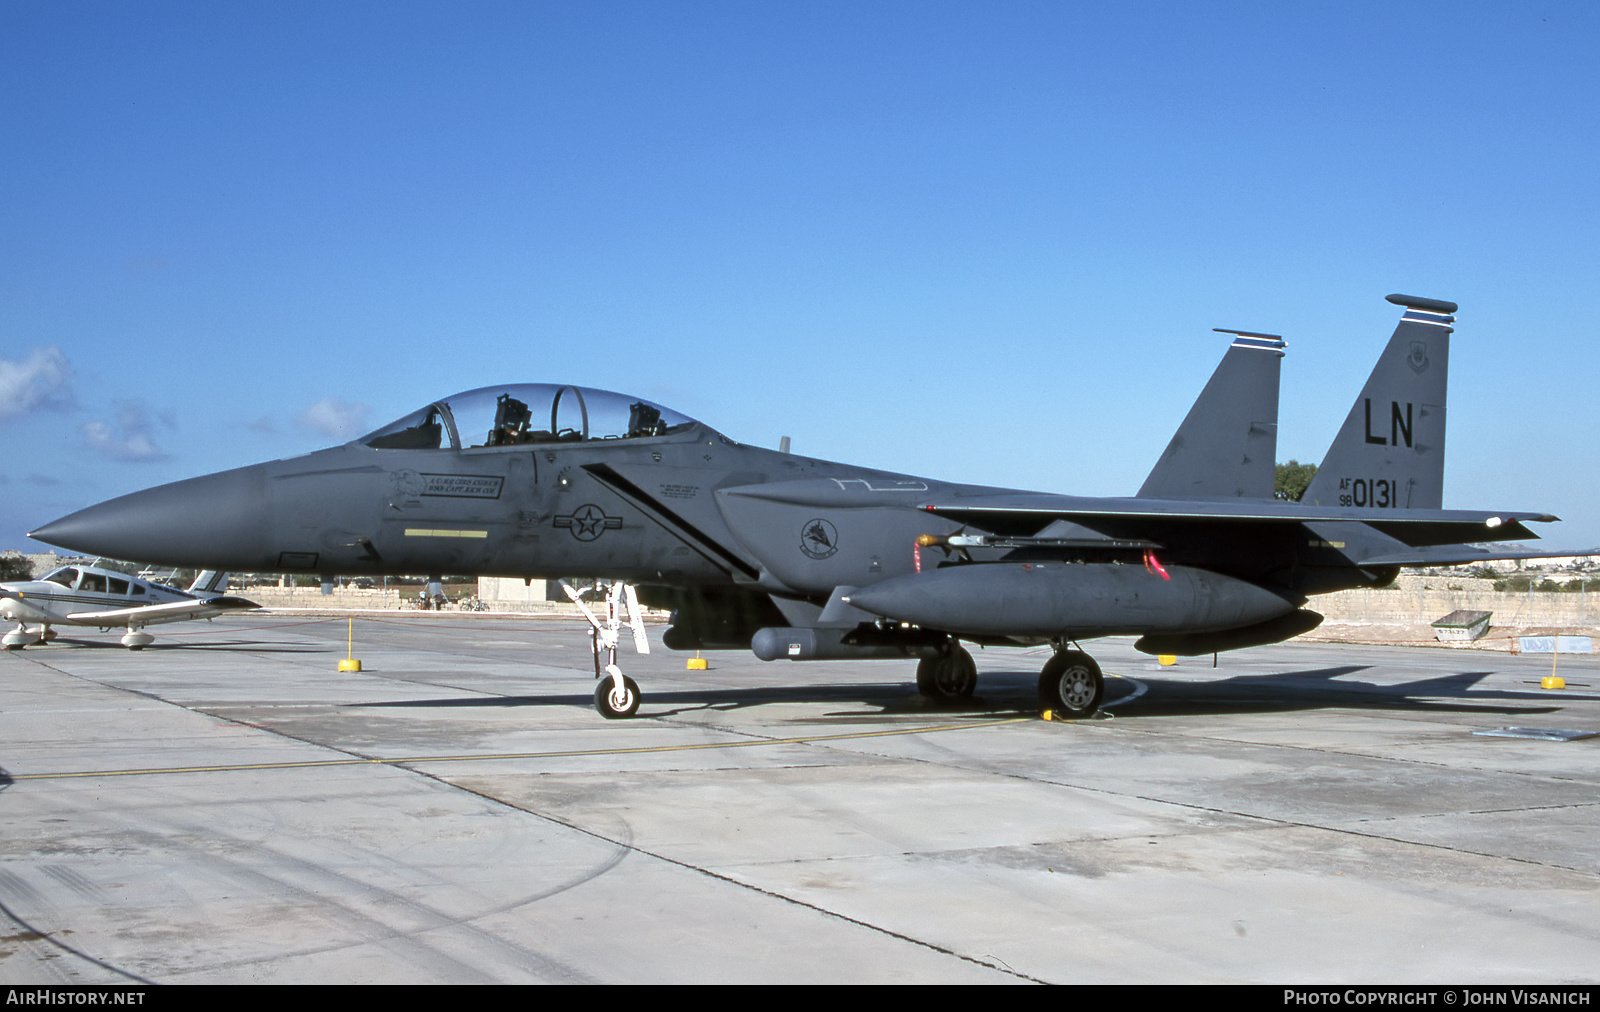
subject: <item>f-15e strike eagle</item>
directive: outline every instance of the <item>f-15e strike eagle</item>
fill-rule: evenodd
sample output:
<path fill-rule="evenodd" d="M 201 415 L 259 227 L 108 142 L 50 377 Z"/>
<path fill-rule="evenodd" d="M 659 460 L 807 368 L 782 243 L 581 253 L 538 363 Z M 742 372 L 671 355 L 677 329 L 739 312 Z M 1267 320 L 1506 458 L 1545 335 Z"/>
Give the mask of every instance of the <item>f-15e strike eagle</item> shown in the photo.
<path fill-rule="evenodd" d="M 1304 607 L 1312 594 L 1391 583 L 1400 567 L 1570 553 L 1473 548 L 1473 542 L 1536 539 L 1525 523 L 1557 519 L 1539 511 L 1442 509 L 1447 361 L 1456 304 L 1393 294 L 1404 315 L 1300 503 L 1273 500 L 1281 338 L 1232 330 L 1234 342 L 1136 497 L 1097 498 L 954 484 L 747 446 L 659 405 L 606 391 L 559 385 L 493 385 L 439 400 L 344 446 L 159 486 L 81 510 L 32 532 L 40 540 L 80 551 L 178 566 L 333 575 L 431 573 L 611 579 L 635 586 L 643 604 L 674 610 L 664 643 L 674 649 L 748 648 L 765 660 L 919 658 L 917 685 L 929 697 L 960 698 L 973 693 L 977 666 L 962 644 L 1055 646 L 1039 680 L 1042 705 L 1062 716 L 1090 716 L 1103 701 L 1102 671 L 1075 641 L 1131 633 L 1145 652 L 1192 655 L 1283 641 L 1317 626 L 1322 616 Z M 596 689 L 596 708 L 607 717 L 630 717 L 639 706 L 639 688 L 612 664 Z"/>

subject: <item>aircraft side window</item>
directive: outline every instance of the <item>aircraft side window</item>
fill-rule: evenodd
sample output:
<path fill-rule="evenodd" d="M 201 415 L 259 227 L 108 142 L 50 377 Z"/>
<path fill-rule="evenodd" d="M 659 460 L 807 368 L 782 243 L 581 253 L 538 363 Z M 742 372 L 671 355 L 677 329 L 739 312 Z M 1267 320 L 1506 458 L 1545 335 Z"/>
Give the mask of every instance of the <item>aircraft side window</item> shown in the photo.
<path fill-rule="evenodd" d="M 131 593 L 134 595 L 142 595 L 146 593 L 144 586 L 135 583 L 131 588 Z"/>
<path fill-rule="evenodd" d="M 78 571 L 69 567 L 57 570 L 47 575 L 44 580 L 57 583 L 70 589 L 74 584 L 78 575 Z"/>
<path fill-rule="evenodd" d="M 109 578 L 109 592 L 116 595 L 126 596 L 129 592 L 129 585 L 127 580 L 116 578 Z"/>
<path fill-rule="evenodd" d="M 85 573 L 78 589 L 82 591 L 89 591 L 103 593 L 107 591 L 107 580 L 103 575 L 92 573 Z"/>
<path fill-rule="evenodd" d="M 432 404 L 362 437 L 360 441 L 376 449 L 451 449 L 518 446 L 530 444 L 573 443 L 604 439 L 632 439 L 664 436 L 693 425 L 692 421 L 646 401 L 611 392 L 568 385 L 517 384 L 504 387 L 487 387 L 464 392 Z"/>
<path fill-rule="evenodd" d="M 423 419 L 413 426 L 401 428 L 396 431 L 370 439 L 366 445 L 381 449 L 439 449 L 442 443 L 443 427 L 439 419 L 439 412 L 434 409 L 429 411 Z"/>

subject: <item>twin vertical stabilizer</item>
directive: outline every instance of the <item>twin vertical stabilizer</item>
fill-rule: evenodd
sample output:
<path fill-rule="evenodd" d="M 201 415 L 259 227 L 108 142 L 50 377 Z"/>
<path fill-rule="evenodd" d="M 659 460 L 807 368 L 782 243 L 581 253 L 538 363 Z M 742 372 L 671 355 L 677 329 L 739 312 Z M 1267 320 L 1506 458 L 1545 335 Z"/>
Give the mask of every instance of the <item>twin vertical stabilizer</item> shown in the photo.
<path fill-rule="evenodd" d="M 1363 508 L 1442 509 L 1448 354 L 1456 303 L 1392 294 L 1387 300 L 1407 309 L 1302 499 L 1306 504 Z"/>
<path fill-rule="evenodd" d="M 1244 498 L 1270 499 L 1273 494 L 1281 363 L 1286 344 L 1279 336 L 1217 328 L 1219 332 L 1235 335 L 1235 340 L 1137 494 L 1142 498 L 1181 499 Z"/>

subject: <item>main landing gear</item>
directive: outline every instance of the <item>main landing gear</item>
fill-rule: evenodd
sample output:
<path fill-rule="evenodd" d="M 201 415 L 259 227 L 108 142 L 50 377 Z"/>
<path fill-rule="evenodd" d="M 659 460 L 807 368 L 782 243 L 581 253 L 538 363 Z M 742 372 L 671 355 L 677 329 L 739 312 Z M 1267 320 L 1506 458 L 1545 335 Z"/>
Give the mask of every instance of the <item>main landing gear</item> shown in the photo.
<path fill-rule="evenodd" d="M 1083 651 L 1065 649 L 1059 645 L 1057 651 L 1044 666 L 1039 679 L 1039 696 L 1041 707 L 1059 719 L 1079 719 L 1092 716 L 1099 708 L 1104 696 L 1104 678 L 1096 662 Z M 976 665 L 970 653 L 953 640 L 941 654 L 921 659 L 917 669 L 917 685 L 919 692 L 930 700 L 949 703 L 970 698 L 974 692 L 977 674 Z"/>
<path fill-rule="evenodd" d="M 624 623 L 631 629 L 636 650 L 641 654 L 649 654 L 649 646 L 635 589 L 630 585 L 618 582 L 612 585 L 606 595 L 606 618 L 603 623 L 581 600 L 580 592 L 563 579 L 561 586 L 591 624 L 595 672 L 597 682 L 594 696 L 596 709 L 606 719 L 622 719 L 634 716 L 637 712 L 641 696 L 637 682 L 623 675 L 617 664 L 618 643 Z M 602 669 L 600 654 L 603 648 L 606 652 L 606 662 Z M 622 616 L 624 609 L 628 615 L 625 621 Z"/>
<path fill-rule="evenodd" d="M 1101 671 L 1095 661 L 1085 653 L 1075 650 L 1058 649 L 1057 653 L 1044 665 L 1039 682 L 1039 695 L 1042 708 L 1066 719 L 1088 718 L 1098 710 L 1104 695 L 1104 681 Z"/>
<path fill-rule="evenodd" d="M 977 674 L 976 664 L 970 653 L 953 640 L 945 651 L 935 656 L 922 658 L 918 665 L 916 679 L 919 692 L 930 700 L 941 702 L 952 702 L 970 698 L 975 690 Z"/>

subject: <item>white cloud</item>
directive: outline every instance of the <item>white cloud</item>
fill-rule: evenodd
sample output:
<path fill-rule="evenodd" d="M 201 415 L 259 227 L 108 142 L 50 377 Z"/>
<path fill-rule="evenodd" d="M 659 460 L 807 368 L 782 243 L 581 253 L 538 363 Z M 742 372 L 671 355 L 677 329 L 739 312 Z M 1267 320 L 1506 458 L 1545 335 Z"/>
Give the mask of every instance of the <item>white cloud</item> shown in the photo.
<path fill-rule="evenodd" d="M 22 362 L 0 359 L 0 418 L 17 417 L 38 408 L 60 409 L 71 405 L 72 395 L 67 383 L 71 373 L 70 364 L 58 347 L 50 346 L 33 349 Z"/>
<path fill-rule="evenodd" d="M 349 403 L 334 395 L 313 404 L 295 418 L 295 423 L 301 427 L 330 438 L 345 440 L 352 439 L 366 431 L 366 419 L 371 410 L 368 405 Z"/>
<path fill-rule="evenodd" d="M 169 457 L 153 440 L 151 418 L 141 402 L 134 401 L 116 403 L 117 413 L 114 425 L 103 421 L 93 421 L 83 425 L 81 431 L 89 447 L 109 459 L 132 462 L 147 462 L 163 460 Z M 160 419 L 168 429 L 175 427 L 171 414 L 163 414 Z"/>

